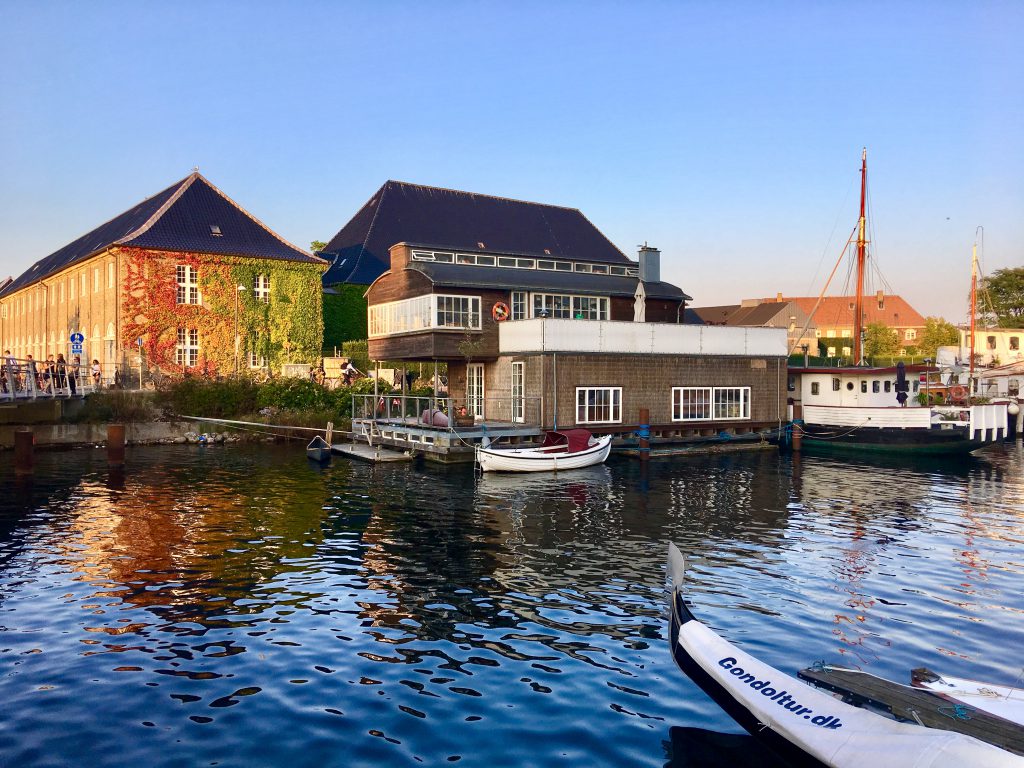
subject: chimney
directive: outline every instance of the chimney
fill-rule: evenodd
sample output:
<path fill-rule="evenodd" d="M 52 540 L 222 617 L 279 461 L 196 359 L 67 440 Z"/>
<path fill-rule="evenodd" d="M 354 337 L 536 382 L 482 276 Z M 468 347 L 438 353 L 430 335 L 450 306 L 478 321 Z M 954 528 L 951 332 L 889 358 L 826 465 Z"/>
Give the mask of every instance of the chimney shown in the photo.
<path fill-rule="evenodd" d="M 660 250 L 649 246 L 645 243 L 639 250 L 639 276 L 641 281 L 648 282 L 660 282 Z"/>
<path fill-rule="evenodd" d="M 878 290 L 876 294 L 877 303 L 879 309 L 884 309 L 884 291 Z"/>
<path fill-rule="evenodd" d="M 776 295 L 776 302 L 780 304 L 783 300 L 783 294 L 779 291 Z"/>

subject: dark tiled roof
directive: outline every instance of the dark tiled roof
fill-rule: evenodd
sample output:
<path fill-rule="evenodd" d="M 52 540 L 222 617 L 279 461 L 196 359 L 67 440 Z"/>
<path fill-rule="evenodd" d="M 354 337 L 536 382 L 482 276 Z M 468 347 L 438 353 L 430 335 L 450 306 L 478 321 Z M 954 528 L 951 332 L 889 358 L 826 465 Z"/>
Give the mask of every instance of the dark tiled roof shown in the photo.
<path fill-rule="evenodd" d="M 639 280 L 633 277 L 600 275 L 572 272 L 561 272 L 545 270 L 517 269 L 425 262 L 411 262 L 408 268 L 422 272 L 438 287 L 543 291 L 547 290 L 580 295 L 621 296 L 633 297 Z M 689 299 L 678 287 L 665 282 L 645 282 L 644 287 L 648 298 L 680 300 L 684 298 Z"/>
<path fill-rule="evenodd" d="M 686 318 L 693 318 L 692 320 L 688 319 L 687 322 L 703 323 L 709 325 L 726 325 L 730 315 L 739 309 L 741 305 L 723 305 L 725 306 L 705 307 L 692 307 L 687 309 Z"/>
<path fill-rule="evenodd" d="M 150 249 L 206 253 L 321 263 L 320 259 L 286 242 L 242 209 L 195 171 L 187 177 L 98 227 L 36 263 L 5 289 L 4 293 L 18 290 L 115 245 L 123 245 Z M 220 227 L 221 236 L 215 236 L 211 231 L 211 224 Z"/>
<path fill-rule="evenodd" d="M 390 268 L 389 248 L 399 242 L 436 243 L 453 250 L 481 250 L 543 255 L 604 263 L 633 263 L 592 224 L 579 210 L 575 209 L 392 181 L 387 181 L 377 192 L 328 244 L 321 253 L 333 263 L 324 277 L 324 285 L 345 282 L 368 285 Z"/>
<path fill-rule="evenodd" d="M 711 307 L 699 307 L 688 309 L 687 322 L 694 322 L 712 325 L 719 325 L 757 327 L 765 327 L 777 318 L 780 313 L 786 309 L 788 302 L 765 301 L 758 304 L 750 305 L 727 305 Z M 783 325 L 788 325 L 788 315 L 786 321 Z"/>

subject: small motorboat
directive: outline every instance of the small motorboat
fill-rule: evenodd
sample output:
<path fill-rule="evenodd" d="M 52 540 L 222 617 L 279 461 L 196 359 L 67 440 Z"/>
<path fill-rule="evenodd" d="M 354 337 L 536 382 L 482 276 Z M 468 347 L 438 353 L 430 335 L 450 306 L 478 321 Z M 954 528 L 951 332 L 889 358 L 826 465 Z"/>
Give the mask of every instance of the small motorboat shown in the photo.
<path fill-rule="evenodd" d="M 315 435 L 306 447 L 306 452 L 309 459 L 319 463 L 323 463 L 330 459 L 332 453 L 330 444 L 320 435 Z"/>
<path fill-rule="evenodd" d="M 696 619 L 684 602 L 685 562 L 676 546 L 669 544 L 668 569 L 671 579 L 671 649 L 677 665 L 707 694 L 772 753 L 795 766 L 829 766 L 845 768 L 961 767 L 966 766 L 1024 766 L 1023 757 L 964 733 L 892 719 L 873 710 L 852 705 L 756 659 L 728 641 Z"/>
<path fill-rule="evenodd" d="M 479 446 L 476 451 L 476 460 L 482 471 L 530 472 L 560 471 L 585 467 L 605 462 L 610 452 L 611 434 L 595 438 L 587 429 L 568 429 L 547 432 L 543 443 L 539 446 L 498 448 Z"/>

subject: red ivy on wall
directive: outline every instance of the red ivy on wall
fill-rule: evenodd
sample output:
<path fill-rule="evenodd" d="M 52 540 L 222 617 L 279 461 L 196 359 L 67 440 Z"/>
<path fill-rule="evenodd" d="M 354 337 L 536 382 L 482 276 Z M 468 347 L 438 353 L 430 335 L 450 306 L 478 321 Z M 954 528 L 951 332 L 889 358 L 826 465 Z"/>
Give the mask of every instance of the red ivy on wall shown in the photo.
<path fill-rule="evenodd" d="M 232 278 L 231 265 L 218 258 L 183 252 L 157 252 L 136 248 L 126 248 L 121 250 L 126 272 L 123 308 L 124 345 L 126 349 L 135 349 L 140 337 L 144 354 L 149 364 L 169 369 L 182 369 L 175 360 L 179 328 L 197 330 L 200 338 L 200 350 L 194 371 L 213 374 L 233 371 L 235 349 L 234 344 L 236 286 Z M 191 267 L 199 276 L 201 304 L 177 304 L 177 268 L 178 264 Z"/>
<path fill-rule="evenodd" d="M 185 370 L 213 375 L 234 372 L 236 331 L 240 338 L 238 349 L 240 368 L 247 369 L 246 351 L 254 350 L 275 366 L 286 361 L 313 362 L 319 357 L 322 344 L 321 266 L 241 257 L 224 257 L 184 252 L 153 251 L 137 248 L 123 248 L 124 284 L 122 328 L 124 349 L 135 353 L 140 338 L 147 363 L 168 370 L 183 370 L 176 360 L 177 329 L 196 330 L 201 344 L 196 366 Z M 177 269 L 179 265 L 191 267 L 197 275 L 201 304 L 177 304 Z M 253 279 L 258 273 L 271 276 L 272 304 L 256 302 L 253 292 Z M 238 285 L 246 286 L 246 291 L 239 293 Z"/>

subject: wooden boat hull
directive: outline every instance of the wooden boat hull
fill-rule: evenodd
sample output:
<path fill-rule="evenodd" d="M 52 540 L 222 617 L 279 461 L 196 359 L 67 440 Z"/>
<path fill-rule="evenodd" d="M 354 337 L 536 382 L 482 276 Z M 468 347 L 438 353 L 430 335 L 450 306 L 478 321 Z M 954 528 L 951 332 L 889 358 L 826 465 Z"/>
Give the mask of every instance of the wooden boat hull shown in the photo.
<path fill-rule="evenodd" d="M 595 439 L 594 444 L 585 450 L 572 453 L 556 453 L 546 452 L 536 448 L 521 448 L 499 449 L 479 448 L 477 452 L 477 462 L 483 471 L 523 472 L 539 472 L 562 471 L 581 468 L 603 463 L 609 455 L 611 446 L 611 435 L 606 435 Z"/>
<path fill-rule="evenodd" d="M 685 567 L 680 552 L 669 544 L 669 572 L 672 580 L 670 637 L 673 656 L 678 666 L 731 716 L 775 754 L 796 766 L 831 766 L 835 768 L 896 768 L 913 764 L 916 768 L 947 766 L 1023 766 L 1024 759 L 967 735 L 895 721 L 847 704 L 760 661 L 725 640 L 695 618 L 685 604 L 682 591 Z"/>

